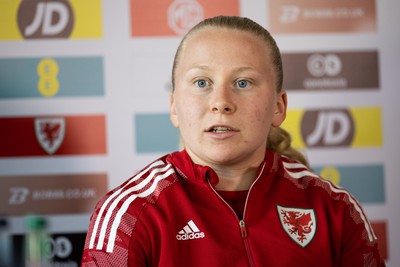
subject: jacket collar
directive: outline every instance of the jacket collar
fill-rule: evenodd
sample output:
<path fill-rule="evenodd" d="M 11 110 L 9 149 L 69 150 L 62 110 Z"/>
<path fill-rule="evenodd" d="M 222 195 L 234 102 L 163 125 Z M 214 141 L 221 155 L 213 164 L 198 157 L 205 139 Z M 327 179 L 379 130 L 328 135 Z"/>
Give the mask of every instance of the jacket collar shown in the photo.
<path fill-rule="evenodd" d="M 196 164 L 192 161 L 189 155 L 185 149 L 181 151 L 172 153 L 167 156 L 167 161 L 171 162 L 176 168 L 180 175 L 182 175 L 191 181 L 205 185 L 210 181 L 211 185 L 215 187 L 219 180 L 218 176 L 212 168 L 208 166 L 204 166 Z M 278 154 L 271 151 L 267 151 L 263 164 L 260 164 L 258 176 L 260 176 L 262 170 L 264 174 L 263 176 L 267 176 L 272 172 L 277 172 L 277 160 Z M 266 166 L 263 168 L 264 164 Z"/>

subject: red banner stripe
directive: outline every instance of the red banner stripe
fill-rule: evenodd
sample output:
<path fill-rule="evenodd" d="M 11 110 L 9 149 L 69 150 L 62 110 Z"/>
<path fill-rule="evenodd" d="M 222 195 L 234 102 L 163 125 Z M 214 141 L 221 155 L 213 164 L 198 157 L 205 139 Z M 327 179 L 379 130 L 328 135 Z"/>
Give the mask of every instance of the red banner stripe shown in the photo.
<path fill-rule="evenodd" d="M 0 157 L 45 156 L 49 154 L 40 144 L 35 131 L 35 119 L 48 118 L 63 118 L 65 121 L 65 131 L 63 140 L 60 146 L 52 155 L 77 155 L 106 154 L 105 115 L 89 115 L 87 116 L 51 116 L 29 117 L 14 117 L 0 118 Z"/>

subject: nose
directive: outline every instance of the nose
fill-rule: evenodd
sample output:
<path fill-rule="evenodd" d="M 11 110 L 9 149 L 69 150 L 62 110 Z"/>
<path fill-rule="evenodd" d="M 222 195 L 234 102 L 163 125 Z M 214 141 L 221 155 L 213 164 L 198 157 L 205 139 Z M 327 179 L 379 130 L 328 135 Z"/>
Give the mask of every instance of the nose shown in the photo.
<path fill-rule="evenodd" d="M 233 93 L 230 89 L 226 88 L 218 88 L 213 92 L 213 96 L 211 102 L 210 108 L 213 113 L 230 114 L 235 112 L 237 107 L 233 100 Z"/>

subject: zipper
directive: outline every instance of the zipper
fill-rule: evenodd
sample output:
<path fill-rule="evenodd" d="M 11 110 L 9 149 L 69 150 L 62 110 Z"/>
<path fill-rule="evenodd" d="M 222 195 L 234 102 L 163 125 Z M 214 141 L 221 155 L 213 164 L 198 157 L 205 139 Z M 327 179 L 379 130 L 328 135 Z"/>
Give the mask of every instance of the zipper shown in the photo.
<path fill-rule="evenodd" d="M 247 208 L 247 207 L 249 196 L 251 192 L 253 187 L 260 178 L 262 174 L 264 171 L 266 164 L 265 162 L 264 162 L 261 170 L 259 175 L 258 176 L 254 181 L 250 187 L 247 195 L 246 198 L 243 214 L 243 221 L 244 227 L 245 227 L 245 223 L 244 220 Z M 244 228 L 245 231 L 246 228 L 245 228 Z M 227 205 L 229 206 L 228 203 Z M 247 232 L 246 235 L 247 237 Z"/>
<path fill-rule="evenodd" d="M 253 267 L 254 265 L 250 252 L 250 250 L 248 244 L 247 235 L 247 231 L 244 219 L 245 215 L 245 211 L 247 204 L 248 196 L 250 193 L 250 188 L 246 198 L 245 209 L 244 208 L 243 218 L 241 219 L 238 217 L 236 213 L 230 205 L 220 196 L 212 186 L 210 182 L 211 181 L 208 181 L 209 185 L 212 190 L 220 199 L 231 211 L 234 215 L 238 222 L 241 235 L 245 248 L 249 264 L 250 267 Z"/>
<path fill-rule="evenodd" d="M 243 219 L 239 221 L 240 228 L 242 236 L 242 238 L 246 251 L 246 255 L 247 253 L 248 260 L 250 267 L 253 267 L 254 265 L 253 260 L 251 255 L 249 246 L 247 238 L 247 232 L 244 220 Z"/>
<path fill-rule="evenodd" d="M 244 220 L 243 219 L 239 221 L 240 228 L 241 234 L 243 239 L 246 239 L 247 237 L 247 232 Z"/>
<path fill-rule="evenodd" d="M 244 220 L 246 212 L 249 196 L 253 187 L 259 179 L 264 171 L 266 165 L 265 161 L 260 172 L 260 173 L 250 187 L 247 195 L 246 198 L 243 214 L 243 218 L 241 219 L 237 216 L 236 212 L 233 209 L 216 191 L 213 187 L 208 178 L 207 181 L 209 186 L 212 190 L 220 199 L 231 211 L 234 215 L 239 223 L 239 227 L 242 239 L 243 240 L 250 267 L 254 266 L 253 260 L 251 256 L 250 249 L 248 243 L 248 239 L 247 241 L 248 235 L 246 225 Z M 187 179 L 189 178 L 179 169 L 180 168 L 175 167 L 179 174 Z"/>
<path fill-rule="evenodd" d="M 247 195 L 246 198 L 243 214 L 243 218 L 241 219 L 237 216 L 236 212 L 233 209 L 216 191 L 211 184 L 209 180 L 208 179 L 208 183 L 211 189 L 231 211 L 235 216 L 239 223 L 239 227 L 242 239 L 243 240 L 250 267 L 253 267 L 254 265 L 247 239 L 248 235 L 245 220 L 244 220 L 246 212 L 249 196 L 253 187 L 259 179 L 264 171 L 264 170 L 266 163 L 264 162 L 261 170 L 260 173 L 250 187 Z"/>

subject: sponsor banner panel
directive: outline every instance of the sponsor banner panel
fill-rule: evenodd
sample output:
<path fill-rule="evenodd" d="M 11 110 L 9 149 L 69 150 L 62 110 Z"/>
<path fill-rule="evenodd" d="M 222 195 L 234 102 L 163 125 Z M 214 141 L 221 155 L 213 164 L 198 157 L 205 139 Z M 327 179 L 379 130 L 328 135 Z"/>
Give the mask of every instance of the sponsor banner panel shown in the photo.
<path fill-rule="evenodd" d="M 347 109 L 340 108 L 334 109 L 295 110 L 288 110 L 286 120 L 281 126 L 292 134 L 292 145 L 297 148 L 332 148 L 345 147 L 349 148 L 374 147 L 383 147 L 381 108 L 377 107 L 351 107 Z"/>
<path fill-rule="evenodd" d="M 387 236 L 388 236 L 387 226 L 387 222 L 385 221 L 371 221 L 371 225 L 374 230 L 375 233 L 378 238 L 378 246 L 380 253 L 381 256 L 386 260 L 388 260 L 390 255 L 388 253 L 389 249 L 389 245 Z"/>
<path fill-rule="evenodd" d="M 0 40 L 42 39 L 64 39 L 69 38 L 73 39 L 92 38 L 102 38 L 102 15 L 101 0 L 87 0 L 83 1 L 77 0 L 49 0 L 45 1 L 37 0 L 30 0 L 14 1 L 0 0 L 0 16 L 3 20 L 0 24 Z"/>
<path fill-rule="evenodd" d="M 43 266 L 52 267 L 66 266 L 67 267 L 76 267 L 80 266 L 86 235 L 86 233 L 53 233 L 44 237 L 43 243 L 44 251 L 47 255 L 44 260 Z M 10 266 L 17 267 L 26 267 L 25 259 L 26 243 L 28 236 L 22 235 L 11 235 L 12 249 L 12 257 Z"/>
<path fill-rule="evenodd" d="M 358 32 L 362 33 L 369 32 L 376 32 L 377 28 L 376 7 L 375 0 L 353 0 L 351 1 L 345 0 L 325 1 L 315 0 L 269 0 L 269 11 L 268 15 L 270 28 L 272 33 L 290 34 L 297 33 L 318 33 L 341 32 Z"/>
<path fill-rule="evenodd" d="M 219 15 L 239 15 L 239 0 L 221 0 L 217 1 L 211 0 L 177 0 L 157 1 L 157 2 L 145 0 L 130 0 L 131 18 L 131 35 L 140 37 L 147 36 L 179 36 L 183 35 L 193 26 L 204 18 Z"/>
<path fill-rule="evenodd" d="M 136 153 L 166 153 L 174 151 L 179 149 L 179 134 L 178 130 L 172 124 L 170 120 L 170 115 L 167 113 L 160 114 L 135 114 L 134 120 L 136 140 Z"/>
<path fill-rule="evenodd" d="M 314 171 L 320 175 L 321 177 L 334 183 L 335 184 L 345 188 L 357 198 L 361 203 L 376 204 L 385 204 L 385 196 L 384 173 L 383 165 L 379 164 L 375 165 L 371 165 L 331 166 L 317 167 L 313 167 Z"/>
<path fill-rule="evenodd" d="M 107 193 L 107 174 L 98 173 L 100 174 L 49 175 L 23 176 L 0 176 L 0 186 L 0 214 L 10 216 L 24 216 L 28 214 L 82 214 L 91 213 L 95 205 L 100 198 Z"/>
<path fill-rule="evenodd" d="M 102 155 L 106 154 L 106 140 L 105 115 L 93 115 L 63 116 L 59 116 L 16 117 L 0 117 L 0 153 L 0 157 L 15 157 L 38 156 L 65 155 L 91 155 L 95 154 Z"/>
<path fill-rule="evenodd" d="M 313 53 L 287 53 L 282 55 L 283 69 L 285 76 L 283 87 L 288 90 L 300 90 L 359 89 L 370 89 L 375 90 L 379 89 L 379 74 L 378 65 L 379 63 L 377 51 L 362 51 L 358 52 L 335 52 Z"/>
<path fill-rule="evenodd" d="M 81 58 L 4 58 L 0 59 L 0 98 L 24 98 L 47 97 L 61 97 L 66 96 L 70 97 L 79 96 L 104 96 L 103 67 L 103 59 L 100 57 L 83 57 Z"/>

